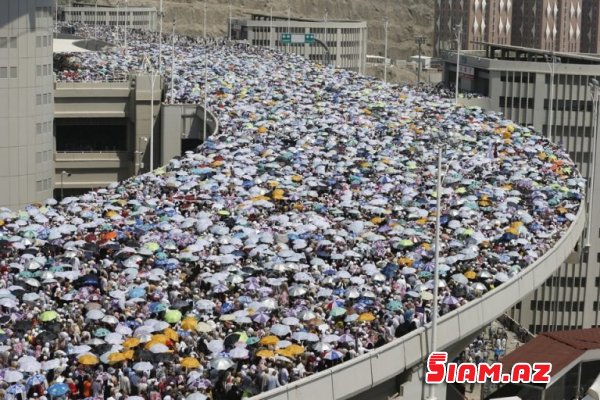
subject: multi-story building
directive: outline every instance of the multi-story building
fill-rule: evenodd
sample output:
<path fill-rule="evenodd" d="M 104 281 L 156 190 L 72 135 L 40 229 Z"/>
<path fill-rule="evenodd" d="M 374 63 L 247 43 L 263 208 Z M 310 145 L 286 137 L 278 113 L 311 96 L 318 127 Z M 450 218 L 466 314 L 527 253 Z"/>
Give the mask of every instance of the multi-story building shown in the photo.
<path fill-rule="evenodd" d="M 484 42 L 566 52 L 595 52 L 598 47 L 598 2 L 594 0 L 523 0 L 519 1 L 505 0 L 437 0 L 435 8 L 434 51 L 438 55 L 440 50 L 455 48 L 456 35 L 453 28 L 458 25 L 462 25 L 461 49 L 469 50 L 482 49 Z"/>
<path fill-rule="evenodd" d="M 588 237 L 583 237 L 580 243 L 578 256 L 571 259 L 531 295 L 524 298 L 510 313 L 517 322 L 534 333 L 547 330 L 597 327 L 600 323 L 600 217 L 600 163 L 594 161 L 594 155 L 600 151 L 600 142 L 593 137 L 593 105 L 592 90 L 589 85 L 592 79 L 600 79 L 600 57 L 579 54 L 557 53 L 554 65 L 546 58 L 548 51 L 511 46 L 488 44 L 485 51 L 467 51 L 461 54 L 461 73 L 459 88 L 483 94 L 483 98 L 466 100 L 488 109 L 502 112 L 506 117 L 525 125 L 530 125 L 545 133 L 555 142 L 566 148 L 581 172 L 590 181 L 588 199 L 589 247 L 585 247 Z M 444 81 L 453 84 L 456 74 L 456 52 L 449 51 L 441 53 L 445 64 Z"/>
<path fill-rule="evenodd" d="M 79 22 L 91 25 L 96 24 L 102 26 L 107 25 L 150 30 L 155 31 L 157 24 L 157 10 L 153 7 L 112 7 L 92 6 L 89 5 L 85 6 L 63 7 L 60 17 L 64 22 Z"/>
<path fill-rule="evenodd" d="M 292 52 L 304 56 L 309 59 L 324 64 L 330 64 L 361 73 L 365 71 L 367 50 L 367 23 L 363 21 L 315 20 L 282 17 L 258 14 L 252 14 L 250 19 L 244 20 L 234 20 L 230 23 L 232 39 L 248 40 L 249 44 L 273 48 L 285 52 Z M 313 43 L 285 43 L 282 39 L 282 34 L 301 35 L 311 34 L 314 39 Z"/>
<path fill-rule="evenodd" d="M 435 4 L 434 47 L 434 53 L 438 55 L 441 50 L 456 48 L 456 34 L 455 30 L 456 26 L 461 26 L 461 49 L 482 49 L 480 42 L 489 42 L 507 44 L 511 43 L 513 1 L 509 0 L 437 0 Z"/>
<path fill-rule="evenodd" d="M 0 205 L 16 209 L 26 204 L 43 200 L 52 196 L 54 170 L 53 153 L 53 72 L 52 65 L 54 0 L 5 0 L 0 2 L 0 90 L 1 94 L 0 99 Z"/>
<path fill-rule="evenodd" d="M 600 53 L 600 38 L 599 34 L 600 14 L 600 3 L 596 0 L 582 0 L 581 35 L 581 40 L 580 51 L 583 53 Z"/>

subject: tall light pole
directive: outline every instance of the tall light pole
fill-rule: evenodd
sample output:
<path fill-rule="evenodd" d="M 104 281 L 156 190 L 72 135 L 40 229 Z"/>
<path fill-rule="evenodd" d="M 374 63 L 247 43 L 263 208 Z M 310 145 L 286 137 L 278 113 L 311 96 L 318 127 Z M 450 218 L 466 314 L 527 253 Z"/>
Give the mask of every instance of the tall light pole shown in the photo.
<path fill-rule="evenodd" d="M 287 33 L 290 34 L 291 34 L 291 7 L 288 7 L 287 12 L 288 22 L 288 26 Z M 287 52 L 289 53 L 290 46 L 290 42 L 286 44 Z"/>
<path fill-rule="evenodd" d="M 63 170 L 62 172 L 61 170 L 61 187 L 60 185 L 61 201 L 64 197 L 64 179 L 65 175 L 68 177 L 72 176 L 71 175 L 71 173 L 66 172 L 68 171 Z"/>
<path fill-rule="evenodd" d="M 554 105 L 554 90 L 555 62 L 561 62 L 561 58 L 554 55 L 554 49 L 552 49 L 550 55 L 544 53 L 544 57 L 550 69 L 550 90 L 549 101 L 548 124 L 548 131 L 547 135 L 549 140 L 553 140 L 554 134 L 554 111 L 553 113 Z"/>
<path fill-rule="evenodd" d="M 431 345 L 430 354 L 437 351 L 437 326 L 439 307 L 439 272 L 440 237 L 440 220 L 442 203 L 443 181 L 449 165 L 444 173 L 442 170 L 442 159 L 448 145 L 453 138 L 453 132 L 446 132 L 447 136 L 440 136 L 444 133 L 439 133 L 436 139 L 438 148 L 437 155 L 436 194 L 437 192 L 436 203 L 435 236 L 434 239 L 434 282 L 431 318 Z M 428 400 L 437 400 L 435 393 L 436 384 L 431 384 Z"/>
<path fill-rule="evenodd" d="M 462 29 L 462 25 L 455 25 L 454 29 L 456 37 L 457 47 L 457 59 L 456 70 L 455 93 L 455 105 L 458 105 L 459 91 L 459 86 L 460 64 L 460 57 L 461 41 Z"/>
<path fill-rule="evenodd" d="M 97 9 L 98 5 L 98 0 L 96 0 L 95 3 L 95 11 L 94 28 L 94 38 L 97 39 L 97 31 L 98 17 L 98 13 Z"/>
<path fill-rule="evenodd" d="M 159 50 L 158 71 L 160 75 L 162 72 L 162 42 L 163 20 L 163 0 L 160 0 L 159 7 Z"/>
<path fill-rule="evenodd" d="M 273 46 L 273 8 L 271 5 L 270 10 L 270 17 L 269 36 L 269 46 L 272 50 Z"/>
<path fill-rule="evenodd" d="M 171 71 L 171 78 L 170 82 L 171 88 L 171 103 L 174 104 L 174 89 L 175 57 L 175 31 L 176 19 L 174 16 L 173 20 L 172 35 L 172 50 Z"/>
<path fill-rule="evenodd" d="M 208 93 L 208 48 L 206 31 L 207 27 L 207 5 L 206 0 L 204 0 L 204 16 L 203 25 L 204 47 L 204 101 L 203 124 L 203 144 L 206 140 L 207 132 L 207 111 L 208 99 L 207 101 Z"/>
<path fill-rule="evenodd" d="M 387 17 L 386 18 L 384 24 L 384 83 L 387 83 L 387 68 L 388 48 L 388 27 L 389 21 Z"/>
<path fill-rule="evenodd" d="M 418 60 L 417 81 L 417 86 L 420 86 L 421 80 L 422 60 L 421 62 L 422 46 L 425 42 L 425 37 L 423 36 L 417 36 L 416 38 L 415 36 L 415 41 L 418 46 Z"/>
<path fill-rule="evenodd" d="M 229 0 L 229 8 L 228 33 L 228 39 L 230 42 L 232 38 L 231 33 L 232 35 L 232 7 L 231 0 Z"/>
<path fill-rule="evenodd" d="M 124 29 L 125 27 L 124 36 L 124 46 L 127 51 L 128 42 L 127 41 L 127 32 L 129 24 L 128 4 L 128 0 L 125 0 L 125 19 L 124 17 L 125 24 Z"/>
<path fill-rule="evenodd" d="M 598 117 L 599 112 L 598 108 L 600 97 L 600 83 L 595 79 L 591 79 L 588 85 L 592 96 L 593 106 L 591 129 L 593 140 L 593 147 L 591 148 L 590 155 L 592 158 L 588 180 L 589 180 L 589 190 L 587 202 L 588 204 L 588 216 L 585 248 L 589 248 L 590 244 L 593 200 L 594 192 L 594 185 L 595 173 L 597 154 L 596 155 L 598 139 Z"/>

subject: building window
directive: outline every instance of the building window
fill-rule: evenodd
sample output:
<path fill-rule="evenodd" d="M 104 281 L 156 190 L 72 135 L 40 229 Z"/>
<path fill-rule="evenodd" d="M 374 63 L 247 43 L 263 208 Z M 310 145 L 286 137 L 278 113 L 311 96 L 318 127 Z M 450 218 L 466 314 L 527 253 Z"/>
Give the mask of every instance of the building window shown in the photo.
<path fill-rule="evenodd" d="M 17 78 L 17 67 L 15 66 L 11 67 L 10 68 L 10 78 Z"/>
<path fill-rule="evenodd" d="M 36 97 L 36 105 L 41 105 L 42 103 L 42 96 L 41 94 L 37 94 Z"/>
<path fill-rule="evenodd" d="M 41 191 L 43 190 L 43 182 L 42 180 L 38 180 L 37 182 L 36 180 L 36 191 L 40 192 Z"/>
<path fill-rule="evenodd" d="M 10 46 L 8 47 L 15 49 L 17 48 L 17 37 L 10 37 L 10 41 L 9 42 Z"/>
<path fill-rule="evenodd" d="M 8 38 L 6 37 L 0 37 L 0 48 L 7 48 L 8 46 Z"/>
<path fill-rule="evenodd" d="M 4 79 L 8 78 L 8 67 L 0 67 L 0 79 Z"/>
<path fill-rule="evenodd" d="M 36 123 L 36 134 L 41 134 L 42 132 L 42 123 Z"/>

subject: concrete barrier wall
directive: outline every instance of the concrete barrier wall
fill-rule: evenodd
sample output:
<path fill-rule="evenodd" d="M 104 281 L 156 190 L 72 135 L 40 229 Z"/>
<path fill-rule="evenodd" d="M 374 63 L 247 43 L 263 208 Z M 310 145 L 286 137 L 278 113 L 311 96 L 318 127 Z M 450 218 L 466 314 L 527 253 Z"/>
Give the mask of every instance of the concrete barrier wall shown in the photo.
<path fill-rule="evenodd" d="M 369 353 L 327 370 L 268 392 L 257 395 L 252 399 L 287 400 L 310 400 L 347 399 L 381 384 L 410 368 L 424 361 L 430 352 L 431 328 L 429 324 L 389 343 Z M 451 345 L 479 331 L 522 298 L 531 293 L 556 271 L 573 250 L 585 227 L 586 217 L 584 207 L 580 207 L 576 219 L 555 246 L 534 263 L 510 280 L 479 298 L 439 318 L 437 338 L 439 351 L 445 349 Z"/>

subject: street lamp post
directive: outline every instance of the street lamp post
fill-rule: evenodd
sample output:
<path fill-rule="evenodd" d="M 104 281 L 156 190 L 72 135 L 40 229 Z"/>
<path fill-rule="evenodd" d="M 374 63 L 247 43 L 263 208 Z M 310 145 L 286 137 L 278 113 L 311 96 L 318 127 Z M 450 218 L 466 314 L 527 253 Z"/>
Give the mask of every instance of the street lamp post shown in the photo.
<path fill-rule="evenodd" d="M 162 42 L 163 20 L 163 0 L 160 0 L 159 7 L 159 53 L 158 68 L 158 72 L 162 74 Z"/>
<path fill-rule="evenodd" d="M 457 61 L 456 70 L 455 93 L 455 105 L 458 105 L 459 89 L 460 62 L 461 37 L 462 33 L 462 25 L 457 25 L 454 29 L 456 37 L 457 45 Z"/>
<path fill-rule="evenodd" d="M 124 23 L 125 21 L 124 28 L 124 46 L 127 51 L 127 44 L 128 46 L 127 37 L 127 31 L 129 24 L 128 4 L 128 0 L 125 0 L 125 14 Z"/>
<path fill-rule="evenodd" d="M 422 50 L 422 46 L 425 42 L 425 37 L 423 36 L 417 36 L 415 39 L 416 43 L 418 46 L 418 60 L 417 81 L 417 86 L 419 86 L 421 82 L 421 77 L 422 63 L 421 58 Z"/>
<path fill-rule="evenodd" d="M 98 5 L 98 0 L 96 0 L 95 3 L 95 8 L 94 13 L 95 11 L 94 22 L 94 38 L 97 39 L 97 33 L 98 15 L 97 9 Z"/>
<path fill-rule="evenodd" d="M 270 17 L 269 36 L 269 46 L 272 50 L 273 46 L 273 8 L 271 5 L 270 10 Z"/>
<path fill-rule="evenodd" d="M 592 97 L 593 106 L 591 126 L 591 130 L 593 141 L 593 147 L 591 148 L 590 155 L 592 158 L 588 180 L 589 182 L 589 189 L 587 202 L 588 204 L 588 216 L 585 248 L 589 248 L 590 246 L 592 213 L 594 190 L 594 183 L 597 154 L 596 155 L 598 138 L 598 116 L 599 112 L 598 108 L 600 97 L 600 83 L 595 79 L 591 79 L 589 85 L 590 90 Z"/>
<path fill-rule="evenodd" d="M 435 234 L 434 241 L 434 282 L 431 317 L 431 343 L 430 354 L 437 351 L 437 336 L 439 305 L 439 287 L 440 275 L 439 266 L 440 250 L 441 246 L 440 241 L 440 221 L 442 205 L 443 180 L 450 165 L 449 163 L 445 171 L 442 171 L 442 160 L 448 145 L 454 137 L 453 132 L 447 132 L 447 136 L 439 136 L 436 138 L 438 148 L 437 155 L 436 193 L 437 194 L 436 201 Z M 431 384 L 428 400 L 438 400 L 435 393 L 436 384 Z"/>
<path fill-rule="evenodd" d="M 208 102 L 207 98 L 208 94 L 208 48 L 206 31 L 207 27 L 207 5 L 206 0 L 204 0 L 204 16 L 203 25 L 204 47 L 204 94 L 203 129 L 203 144 L 206 140 L 207 132 L 207 110 Z"/>
<path fill-rule="evenodd" d="M 550 55 L 544 54 L 544 57 L 550 69 L 550 90 L 549 101 L 548 124 L 548 139 L 553 141 L 554 133 L 554 115 L 553 111 L 554 105 L 554 92 L 555 62 L 561 62 L 561 58 L 554 55 L 554 50 L 552 50 Z"/>
<path fill-rule="evenodd" d="M 175 53 L 175 33 L 176 19 L 174 16 L 173 20 L 172 35 L 172 50 L 171 71 L 171 77 L 170 81 L 171 91 L 171 103 L 174 104 L 174 85 Z"/>
<path fill-rule="evenodd" d="M 61 201 L 64 197 L 64 179 L 65 175 L 68 177 L 72 176 L 71 175 L 71 173 L 66 172 L 68 171 L 63 170 L 62 172 L 61 170 L 61 187 L 60 185 Z"/>
<path fill-rule="evenodd" d="M 389 22 L 387 16 L 384 23 L 384 83 L 387 83 L 387 69 L 388 49 L 388 26 Z"/>
<path fill-rule="evenodd" d="M 229 0 L 229 8 L 228 33 L 228 40 L 231 41 L 232 37 L 232 7 L 231 0 Z"/>

